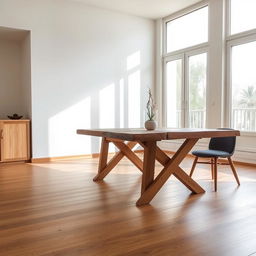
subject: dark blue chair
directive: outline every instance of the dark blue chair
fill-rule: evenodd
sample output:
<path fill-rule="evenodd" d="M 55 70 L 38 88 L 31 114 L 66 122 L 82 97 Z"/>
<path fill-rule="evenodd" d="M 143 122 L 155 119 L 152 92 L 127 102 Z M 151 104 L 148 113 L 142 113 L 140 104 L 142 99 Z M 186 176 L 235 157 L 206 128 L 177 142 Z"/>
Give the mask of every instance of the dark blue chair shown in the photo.
<path fill-rule="evenodd" d="M 233 162 L 231 158 L 235 150 L 236 139 L 235 135 L 234 137 L 223 137 L 211 138 L 208 150 L 197 150 L 192 152 L 192 153 L 195 157 L 190 173 L 190 177 L 192 177 L 194 171 L 197 163 L 207 164 L 211 164 L 212 179 L 214 179 L 214 188 L 216 192 L 217 190 L 217 170 L 218 158 L 227 158 L 228 160 L 227 166 L 228 165 L 230 165 L 234 176 L 236 180 L 238 185 L 240 185 L 240 182 L 236 171 Z M 210 162 L 200 162 L 199 163 L 198 158 L 210 158 Z M 231 130 L 233 129 L 226 128 L 220 128 L 222 129 Z"/>

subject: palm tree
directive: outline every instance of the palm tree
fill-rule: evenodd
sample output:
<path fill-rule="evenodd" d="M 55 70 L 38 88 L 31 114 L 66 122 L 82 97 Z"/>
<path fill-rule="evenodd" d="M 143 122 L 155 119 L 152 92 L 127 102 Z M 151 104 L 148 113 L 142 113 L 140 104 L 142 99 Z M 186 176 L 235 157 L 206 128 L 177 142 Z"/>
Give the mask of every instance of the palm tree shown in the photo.
<path fill-rule="evenodd" d="M 251 85 L 253 86 L 248 86 L 247 89 L 243 89 L 241 93 L 241 100 L 239 101 L 239 105 L 247 108 L 251 108 L 256 107 L 256 91 L 255 86 Z"/>

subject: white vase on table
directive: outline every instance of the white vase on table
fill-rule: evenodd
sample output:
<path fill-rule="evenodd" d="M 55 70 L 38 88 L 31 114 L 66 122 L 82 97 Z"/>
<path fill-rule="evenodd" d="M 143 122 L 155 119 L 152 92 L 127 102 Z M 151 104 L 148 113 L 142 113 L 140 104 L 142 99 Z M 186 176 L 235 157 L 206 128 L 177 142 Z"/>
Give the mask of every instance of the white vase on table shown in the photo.
<path fill-rule="evenodd" d="M 145 121 L 145 125 L 144 123 L 146 129 L 149 130 L 155 130 L 157 127 L 157 122 L 154 120 L 149 120 Z"/>

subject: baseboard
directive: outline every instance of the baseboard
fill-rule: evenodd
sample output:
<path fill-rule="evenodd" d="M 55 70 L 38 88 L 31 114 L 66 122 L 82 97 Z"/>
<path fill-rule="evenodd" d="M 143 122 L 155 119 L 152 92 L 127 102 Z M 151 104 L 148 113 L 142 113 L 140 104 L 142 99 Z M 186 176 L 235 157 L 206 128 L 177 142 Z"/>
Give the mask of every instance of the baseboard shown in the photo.
<path fill-rule="evenodd" d="M 98 154 L 89 154 L 85 155 L 81 155 L 65 156 L 52 157 L 38 158 L 33 158 L 31 159 L 31 163 L 44 163 L 56 161 L 63 160 L 68 160 L 85 159 L 96 158 L 100 155 Z"/>
<path fill-rule="evenodd" d="M 45 163 L 57 161 L 66 160 L 70 160 L 87 159 L 98 158 L 100 154 L 98 153 L 95 153 L 91 154 L 82 155 L 64 156 L 55 157 L 39 158 L 33 158 L 31 159 L 31 163 Z M 256 165 L 255 163 L 245 162 L 241 161 L 233 160 L 234 163 L 239 165 L 256 167 Z M 167 154 L 171 154 L 169 155 L 175 154 L 175 151 L 166 150 L 162 150 Z M 224 163 L 228 163 L 228 161 L 224 159 L 220 159 L 219 161 Z M 143 150 L 136 150 L 133 152 L 138 153 L 143 153 Z M 187 157 L 193 158 L 194 157 L 192 154 L 188 154 Z M 113 153 L 109 153 L 109 156 L 112 156 L 117 153 L 114 152 Z"/>
<path fill-rule="evenodd" d="M 80 155 L 64 156 L 53 157 L 37 158 L 33 158 L 31 159 L 31 163 L 44 163 L 57 161 L 66 160 L 70 160 L 87 159 L 98 158 L 100 154 L 98 153 L 95 153 L 91 154 Z M 136 150 L 133 152 L 138 153 L 143 153 L 143 150 Z M 108 154 L 110 155 L 108 156 L 112 156 L 117 153 L 113 152 Z"/>
<path fill-rule="evenodd" d="M 139 153 L 143 153 L 145 151 L 143 150 L 135 150 L 132 152 Z"/>
<path fill-rule="evenodd" d="M 247 166 L 256 167 L 256 164 L 254 163 L 240 161 L 234 160 L 232 158 L 233 163 L 239 165 Z M 163 150 L 166 154 L 171 154 L 171 155 L 175 154 L 175 151 Z M 222 163 L 226 163 L 224 164 L 228 163 L 228 160 L 226 159 L 219 159 L 218 162 Z M 187 156 L 187 157 L 191 158 L 195 158 L 194 155 L 193 155 L 189 153 Z"/>

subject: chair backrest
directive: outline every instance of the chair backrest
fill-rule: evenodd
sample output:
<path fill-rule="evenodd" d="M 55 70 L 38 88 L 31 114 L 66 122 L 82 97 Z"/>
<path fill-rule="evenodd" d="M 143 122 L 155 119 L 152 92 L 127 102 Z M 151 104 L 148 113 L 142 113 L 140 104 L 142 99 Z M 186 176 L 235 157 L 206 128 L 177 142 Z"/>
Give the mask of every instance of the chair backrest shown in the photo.
<path fill-rule="evenodd" d="M 236 136 L 231 136 L 233 137 L 221 137 L 211 138 L 209 145 L 209 149 L 214 150 L 219 150 L 224 151 L 230 153 L 230 155 L 233 155 L 235 149 L 236 141 Z M 220 128 L 218 129 L 227 130 L 232 130 L 234 129 L 226 128 Z"/>

